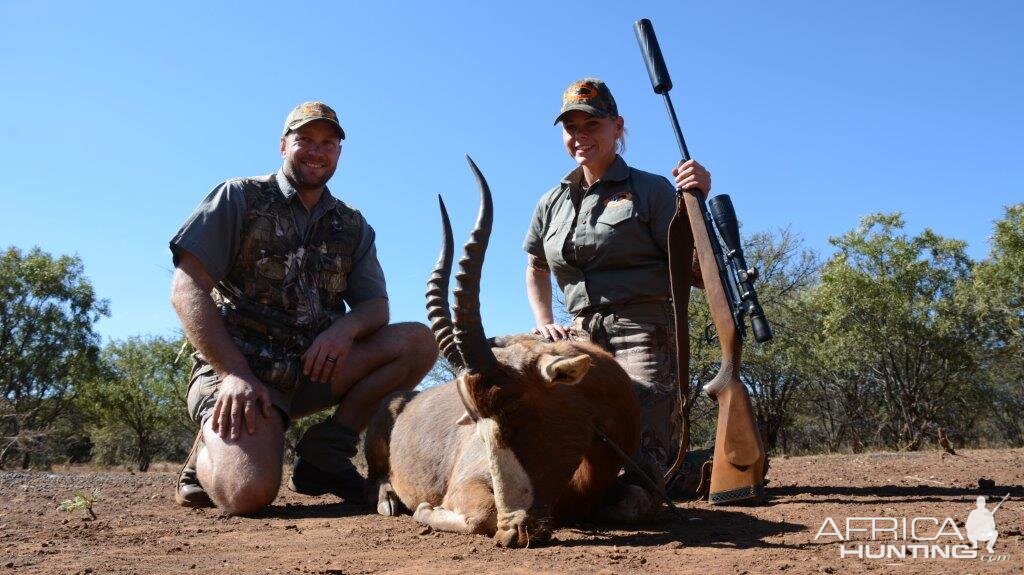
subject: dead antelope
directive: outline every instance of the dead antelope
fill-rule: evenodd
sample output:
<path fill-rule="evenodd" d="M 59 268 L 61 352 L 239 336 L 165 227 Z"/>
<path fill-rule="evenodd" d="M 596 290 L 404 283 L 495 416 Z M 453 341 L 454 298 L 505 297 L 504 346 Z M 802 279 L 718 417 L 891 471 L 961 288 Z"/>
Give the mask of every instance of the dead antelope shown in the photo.
<path fill-rule="evenodd" d="M 610 502 L 622 507 L 627 490 L 615 484 L 623 460 L 594 435 L 597 429 L 626 453 L 634 453 L 639 445 L 640 407 L 629 377 L 608 353 L 591 344 L 571 341 L 549 342 L 530 335 L 511 336 L 494 343 L 486 338 L 479 313 L 479 289 L 482 266 L 492 224 L 492 199 L 485 179 L 470 158 L 481 193 L 481 209 L 456 277 L 454 322 L 449 308 L 447 294 L 452 262 L 452 234 L 446 211 L 441 201 L 444 240 L 441 256 L 428 283 L 427 312 L 442 353 L 460 372 L 456 380 L 416 394 L 397 395 L 380 408 L 366 435 L 369 501 L 376 501 L 379 514 L 391 516 L 410 509 L 416 520 L 438 530 L 491 535 L 500 546 L 519 547 L 548 540 L 553 525 L 587 517 Z"/>

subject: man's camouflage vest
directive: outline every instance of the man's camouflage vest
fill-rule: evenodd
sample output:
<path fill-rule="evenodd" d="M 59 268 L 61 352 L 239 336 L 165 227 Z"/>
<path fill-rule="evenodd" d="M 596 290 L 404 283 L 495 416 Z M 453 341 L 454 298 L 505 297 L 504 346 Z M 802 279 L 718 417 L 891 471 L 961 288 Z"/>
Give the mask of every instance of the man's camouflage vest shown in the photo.
<path fill-rule="evenodd" d="M 243 187 L 246 195 L 246 209 L 242 227 L 240 249 L 226 276 L 215 288 L 214 296 L 225 318 L 228 329 L 256 375 L 267 384 L 286 392 L 293 390 L 300 378 L 299 356 L 305 351 L 316 335 L 346 311 L 342 297 L 363 230 L 359 213 L 332 197 L 324 215 L 310 223 L 304 238 L 300 234 L 290 207 L 291 199 L 285 197 L 273 176 L 248 179 Z"/>

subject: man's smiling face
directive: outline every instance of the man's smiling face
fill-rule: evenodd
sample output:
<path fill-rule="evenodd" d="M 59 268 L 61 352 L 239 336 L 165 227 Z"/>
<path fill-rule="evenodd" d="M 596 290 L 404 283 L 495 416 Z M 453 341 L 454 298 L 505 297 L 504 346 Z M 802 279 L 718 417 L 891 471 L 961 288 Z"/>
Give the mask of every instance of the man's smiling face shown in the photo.
<path fill-rule="evenodd" d="M 341 144 L 337 128 L 325 121 L 313 121 L 289 133 L 282 137 L 280 150 L 284 160 L 283 171 L 298 191 L 315 191 L 323 188 L 335 172 L 341 150 Z"/>

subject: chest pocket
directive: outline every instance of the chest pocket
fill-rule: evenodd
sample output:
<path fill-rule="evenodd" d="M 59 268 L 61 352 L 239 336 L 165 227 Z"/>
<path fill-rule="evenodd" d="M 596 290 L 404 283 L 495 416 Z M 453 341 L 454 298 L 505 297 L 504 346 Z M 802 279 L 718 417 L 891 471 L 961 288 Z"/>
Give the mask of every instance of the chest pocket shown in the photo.
<path fill-rule="evenodd" d="M 557 221 L 552 221 L 548 228 L 545 231 L 543 235 L 543 240 L 545 244 L 560 235 L 569 224 L 569 223 L 563 220 L 559 220 Z"/>
<path fill-rule="evenodd" d="M 634 200 L 619 200 L 610 202 L 606 205 L 604 210 L 597 220 L 598 224 L 614 227 L 633 218 L 635 214 Z"/>

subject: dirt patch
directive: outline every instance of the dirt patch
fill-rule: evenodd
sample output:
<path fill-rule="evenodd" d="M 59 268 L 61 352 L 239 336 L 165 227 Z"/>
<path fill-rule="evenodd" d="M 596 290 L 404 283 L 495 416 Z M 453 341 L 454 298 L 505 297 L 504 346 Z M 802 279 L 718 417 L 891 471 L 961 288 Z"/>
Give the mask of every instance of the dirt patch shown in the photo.
<path fill-rule="evenodd" d="M 955 457 L 938 452 L 776 458 L 771 462 L 769 500 L 761 507 L 711 508 L 700 502 L 678 504 L 689 520 L 681 525 L 666 513 L 635 527 L 582 525 L 557 530 L 554 544 L 537 549 L 509 550 L 495 548 L 488 538 L 425 531 L 409 517 L 384 518 L 323 498 L 302 497 L 283 489 L 275 505 L 256 518 L 225 517 L 212 510 L 186 510 L 173 504 L 173 472 L 132 473 L 73 469 L 67 472 L 0 472 L 0 573 L 317 573 L 321 574 L 400 573 L 783 573 L 1020 573 L 1024 564 L 1024 450 L 965 450 Z M 833 517 L 841 528 L 847 517 L 953 517 L 961 530 L 978 494 L 988 496 L 991 505 L 1008 492 L 1012 495 L 995 516 L 1000 535 L 993 557 L 1006 557 L 998 562 L 964 559 L 839 559 L 840 543 L 833 537 L 814 538 L 826 517 Z M 83 520 L 84 512 L 60 512 L 57 506 L 77 492 L 100 496 L 93 506 L 97 520 Z M 980 478 L 994 480 L 995 488 L 978 488 Z"/>

